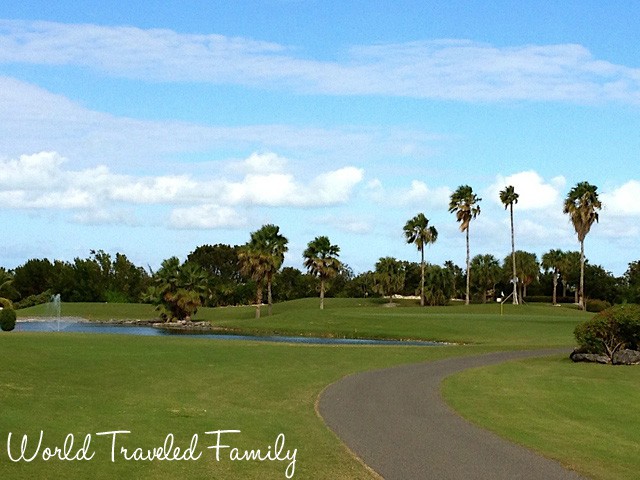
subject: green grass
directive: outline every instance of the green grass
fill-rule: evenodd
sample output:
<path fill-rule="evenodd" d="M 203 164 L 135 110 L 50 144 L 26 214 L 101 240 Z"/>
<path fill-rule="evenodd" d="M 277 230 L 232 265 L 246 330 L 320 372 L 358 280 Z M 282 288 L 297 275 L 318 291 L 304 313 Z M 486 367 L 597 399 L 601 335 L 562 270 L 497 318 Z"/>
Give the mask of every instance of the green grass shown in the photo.
<path fill-rule="evenodd" d="M 392 347 L 287 345 L 165 337 L 140 337 L 49 333 L 40 334 L 12 332 L 0 334 L 0 349 L 3 353 L 3 366 L 0 370 L 0 478 L 22 479 L 43 478 L 85 479 L 140 478 L 150 479 L 173 478 L 218 478 L 283 479 L 286 465 L 280 462 L 231 462 L 226 457 L 217 463 L 212 451 L 206 451 L 205 430 L 238 429 L 243 433 L 225 438 L 241 448 L 267 448 L 281 431 L 285 434 L 287 448 L 298 448 L 295 478 L 334 479 L 371 479 L 371 474 L 350 455 L 314 412 L 315 401 L 325 386 L 352 372 L 406 363 L 488 351 L 483 347 Z M 175 434 L 178 445 L 186 447 L 194 433 L 200 434 L 203 457 L 196 462 L 110 462 L 110 440 L 94 436 L 92 446 L 97 455 L 89 462 L 35 461 L 31 463 L 11 463 L 8 459 L 6 445 L 8 431 L 19 437 L 26 432 L 35 440 L 41 429 L 45 432 L 45 445 L 61 444 L 68 433 L 75 433 L 79 442 L 87 434 L 120 429 L 133 431 L 126 443 L 130 447 L 153 448 L 162 443 L 169 432 Z"/>
<path fill-rule="evenodd" d="M 327 299 L 325 311 L 318 310 L 318 299 L 306 299 L 274 305 L 274 316 L 254 320 L 254 307 L 201 308 L 196 319 L 210 321 L 213 325 L 243 333 L 440 340 L 468 344 L 464 346 L 431 347 L 314 346 L 164 337 L 149 338 L 100 335 L 0 333 L 0 347 L 4 360 L 0 373 L 0 478 L 284 478 L 285 464 L 219 461 L 209 451 L 197 462 L 109 462 L 106 440 L 93 437 L 97 458 L 87 463 L 44 461 L 14 464 L 6 460 L 7 432 L 37 434 L 42 428 L 47 438 L 60 444 L 68 432 L 80 435 L 115 429 L 132 430 L 130 445 L 150 448 L 159 445 L 168 433 L 175 433 L 178 445 L 185 446 L 196 432 L 205 446 L 204 431 L 219 429 L 241 429 L 237 445 L 246 448 L 267 448 L 281 431 L 286 435 L 287 448 L 298 448 L 296 478 L 369 479 L 373 476 L 346 451 L 313 411 L 321 389 L 349 373 L 406 363 L 499 350 L 574 345 L 573 328 L 590 315 L 569 307 L 505 305 L 503 316 L 497 304 L 420 308 L 410 301 L 389 309 L 380 300 Z M 595 478 L 635 478 L 639 469 L 638 404 L 640 369 L 577 365 L 559 358 L 518 362 L 466 372 L 445 381 L 444 392 L 454 406 L 474 421 L 557 459 Z M 155 312 L 150 305 L 64 304 L 61 314 L 94 320 L 155 318 Z M 19 319 L 46 314 L 43 306 L 19 311 Z"/>
<path fill-rule="evenodd" d="M 273 316 L 267 317 L 267 307 L 262 307 L 262 319 L 254 319 L 255 307 L 201 308 L 194 320 L 209 320 L 213 325 L 238 333 L 261 335 L 279 334 L 330 337 L 402 339 L 428 340 L 468 344 L 477 344 L 531 348 L 541 346 L 553 346 L 572 345 L 575 325 L 592 315 L 571 308 L 537 304 L 518 306 L 504 305 L 504 315 L 500 315 L 500 306 L 496 304 L 421 308 L 413 302 L 406 302 L 395 308 L 387 307 L 385 301 L 380 299 L 326 299 L 325 310 L 318 310 L 318 299 L 303 299 L 274 305 Z M 142 319 L 153 319 L 156 313 L 150 305 L 134 304 L 71 304 L 63 303 L 62 315 L 81 317 L 93 320 L 107 320 L 115 318 Z M 40 306 L 18 311 L 19 318 L 46 315 L 46 307 Z"/>
<path fill-rule="evenodd" d="M 554 307 L 547 305 L 504 306 L 504 315 L 500 315 L 500 306 L 496 304 L 421 308 L 417 306 L 411 306 L 390 308 L 375 300 L 327 299 L 325 310 L 319 311 L 317 299 L 303 299 L 274 306 L 274 316 L 266 317 L 266 307 L 260 320 L 253 319 L 255 309 L 250 307 L 232 307 L 225 309 L 203 309 L 198 313 L 199 317 L 211 321 L 214 325 L 244 333 L 261 334 L 294 334 L 358 338 L 417 339 L 470 344 L 477 344 L 527 347 L 572 345 L 575 325 L 592 315 L 567 307 Z"/>
<path fill-rule="evenodd" d="M 616 367 L 594 364 L 574 364 L 566 358 L 542 358 L 515 362 L 466 371 L 446 379 L 443 385 L 443 393 L 447 401 L 468 419 L 511 440 L 540 452 L 591 478 L 607 480 L 634 479 L 639 477 L 640 465 L 640 367 Z"/>

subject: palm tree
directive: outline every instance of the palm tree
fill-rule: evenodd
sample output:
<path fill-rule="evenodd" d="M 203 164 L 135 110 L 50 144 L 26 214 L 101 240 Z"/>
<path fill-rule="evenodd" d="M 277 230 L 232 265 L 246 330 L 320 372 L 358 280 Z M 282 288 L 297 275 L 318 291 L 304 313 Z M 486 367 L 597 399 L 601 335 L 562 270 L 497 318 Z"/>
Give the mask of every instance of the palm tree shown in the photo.
<path fill-rule="evenodd" d="M 553 275 L 553 286 L 552 301 L 553 305 L 557 305 L 557 292 L 558 278 L 561 270 L 564 252 L 558 249 L 553 249 L 543 254 L 542 259 L 542 266 L 546 272 L 551 271 Z"/>
<path fill-rule="evenodd" d="M 593 223 L 599 220 L 598 210 L 602 208 L 597 192 L 597 186 L 592 185 L 584 181 L 579 183 L 571 189 L 566 198 L 564 204 L 563 213 L 568 214 L 572 223 L 579 240 L 581 248 L 580 253 L 580 270 L 579 303 L 583 310 L 587 309 L 584 299 L 584 241 L 586 236 L 589 232 Z"/>
<path fill-rule="evenodd" d="M 240 261 L 241 269 L 241 273 L 248 276 L 256 282 L 256 306 L 255 319 L 260 318 L 264 283 L 267 273 L 272 266 L 272 259 L 265 251 L 253 245 L 249 242 L 241 247 L 238 252 L 238 257 Z"/>
<path fill-rule="evenodd" d="M 502 275 L 502 272 L 499 260 L 489 253 L 484 255 L 477 255 L 472 259 L 471 264 L 475 272 L 474 279 L 474 283 L 482 297 L 482 302 L 486 303 L 488 294 L 490 294 L 495 290 L 495 286 L 498 282 Z"/>
<path fill-rule="evenodd" d="M 392 257 L 385 257 L 379 259 L 375 266 L 375 271 L 374 276 L 378 293 L 384 296 L 385 294 L 389 294 L 389 303 L 392 303 L 393 298 L 393 294 L 401 291 L 404 285 L 406 272 L 403 263 Z"/>
<path fill-rule="evenodd" d="M 337 275 L 341 267 L 341 263 L 338 259 L 340 248 L 336 245 L 332 245 L 328 237 L 324 236 L 319 236 L 308 243 L 307 247 L 303 253 L 304 260 L 304 265 L 311 274 L 317 276 L 320 280 L 320 309 L 323 310 L 324 306 L 325 282 L 329 279 Z"/>
<path fill-rule="evenodd" d="M 577 285 L 579 281 L 580 259 L 580 251 L 563 251 L 560 259 L 559 268 L 559 273 L 563 287 L 562 297 L 566 297 L 568 288 L 572 284 L 576 286 L 575 290 L 576 304 L 578 301 L 578 290 Z"/>
<path fill-rule="evenodd" d="M 425 244 L 432 244 L 436 242 L 438 235 L 436 228 L 429 225 L 429 221 L 422 212 L 406 222 L 404 229 L 404 234 L 407 243 L 415 244 L 421 255 L 421 291 L 420 302 L 421 306 L 425 306 L 425 294 L 424 290 L 425 276 L 425 269 L 424 250 Z"/>
<path fill-rule="evenodd" d="M 456 213 L 456 219 L 460 224 L 460 230 L 466 233 L 466 265 L 467 269 L 466 292 L 465 305 L 469 305 L 470 291 L 470 259 L 469 236 L 469 228 L 471 220 L 477 217 L 480 213 L 480 208 L 478 204 L 481 200 L 473 191 L 471 187 L 467 185 L 461 185 L 456 191 L 451 194 L 449 206 L 449 213 Z"/>
<path fill-rule="evenodd" d="M 4 291 L 8 291 L 11 286 L 13 282 L 13 275 L 2 267 L 0 267 L 0 296 L 3 292 Z"/>
<path fill-rule="evenodd" d="M 510 214 L 511 237 L 512 255 L 512 278 L 511 280 L 513 284 L 513 304 L 516 305 L 518 304 L 517 290 L 515 248 L 514 233 L 513 210 L 513 205 L 518 202 L 519 195 L 515 191 L 514 186 L 507 186 L 504 190 L 500 191 L 500 200 L 505 205 L 505 209 L 510 208 Z"/>
<path fill-rule="evenodd" d="M 268 306 L 268 315 L 271 316 L 272 312 L 272 287 L 273 277 L 278 271 L 282 265 L 284 259 L 284 255 L 288 250 L 287 244 L 288 242 L 287 238 L 281 235 L 278 226 L 271 224 L 267 224 L 251 234 L 251 238 L 249 244 L 253 249 L 261 251 L 265 254 L 269 261 L 265 271 L 267 288 Z"/>
<path fill-rule="evenodd" d="M 527 295 L 527 287 L 535 280 L 539 277 L 540 267 L 536 254 L 519 250 L 515 252 L 516 267 L 517 265 L 516 274 L 519 279 L 518 286 L 520 290 L 518 295 L 521 303 L 522 303 Z M 512 267 L 513 257 L 509 255 L 505 258 L 503 267 L 505 272 L 505 277 L 512 275 L 513 268 Z"/>

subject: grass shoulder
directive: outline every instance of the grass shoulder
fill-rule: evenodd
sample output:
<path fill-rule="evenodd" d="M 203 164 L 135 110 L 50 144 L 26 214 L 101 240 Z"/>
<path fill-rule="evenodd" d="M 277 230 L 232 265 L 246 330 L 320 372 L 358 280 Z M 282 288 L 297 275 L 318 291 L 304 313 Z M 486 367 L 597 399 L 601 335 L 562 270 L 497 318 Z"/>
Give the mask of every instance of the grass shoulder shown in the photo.
<path fill-rule="evenodd" d="M 500 365 L 469 370 L 450 377 L 443 383 L 443 394 L 447 402 L 467 419 L 508 439 L 537 451 L 591 478 L 606 480 L 637 478 L 640 467 L 640 445 L 638 434 L 640 422 L 640 407 L 637 400 L 640 396 L 640 367 L 616 367 L 594 364 L 575 364 L 565 357 L 551 357 L 510 362 Z"/>

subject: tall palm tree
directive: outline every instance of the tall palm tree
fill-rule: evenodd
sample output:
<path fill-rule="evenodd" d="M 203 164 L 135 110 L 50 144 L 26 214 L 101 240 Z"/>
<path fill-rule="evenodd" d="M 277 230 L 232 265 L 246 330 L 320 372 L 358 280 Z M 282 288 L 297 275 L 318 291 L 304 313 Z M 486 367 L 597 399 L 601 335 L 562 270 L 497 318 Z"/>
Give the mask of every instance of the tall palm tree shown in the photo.
<path fill-rule="evenodd" d="M 323 310 L 324 306 L 325 282 L 329 279 L 337 275 L 342 265 L 338 258 L 340 249 L 337 245 L 332 245 L 328 237 L 324 236 L 319 236 L 308 243 L 307 247 L 303 253 L 304 260 L 304 265 L 311 274 L 317 276 L 320 280 L 320 309 Z"/>
<path fill-rule="evenodd" d="M 592 185 L 585 181 L 579 183 L 571 189 L 566 198 L 564 204 L 563 213 L 568 214 L 572 223 L 579 240 L 581 248 L 580 253 L 580 271 L 579 304 L 584 311 L 586 308 L 586 304 L 584 300 L 584 241 L 586 236 L 589 232 L 593 223 L 599 220 L 598 211 L 603 207 L 598 197 L 597 186 Z"/>
<path fill-rule="evenodd" d="M 511 237 L 512 255 L 512 278 L 511 280 L 513 284 L 513 304 L 517 306 L 518 302 L 517 291 L 515 248 L 515 242 L 513 214 L 513 205 L 518 202 L 519 195 L 515 191 L 514 186 L 507 186 L 504 190 L 500 191 L 500 200 L 505 205 L 505 209 L 510 208 L 510 214 Z"/>
<path fill-rule="evenodd" d="M 272 285 L 273 277 L 278 271 L 282 265 L 284 259 L 284 255 L 288 250 L 287 244 L 288 242 L 287 238 L 280 234 L 280 230 L 278 226 L 272 224 L 263 225 L 259 230 L 251 233 L 251 237 L 249 244 L 252 249 L 262 251 L 268 260 L 268 264 L 265 272 L 267 289 L 268 305 L 268 315 L 272 315 Z"/>
<path fill-rule="evenodd" d="M 425 269 L 424 248 L 426 244 L 432 244 L 436 242 L 438 235 L 436 228 L 429 225 L 429 221 L 423 213 L 419 213 L 405 224 L 404 229 L 405 238 L 407 243 L 415 244 L 421 255 L 421 291 L 420 302 L 421 306 L 425 306 L 425 294 L 424 290 L 425 276 Z"/>
<path fill-rule="evenodd" d="M 542 255 L 542 266 L 546 272 L 551 271 L 553 276 L 553 288 L 552 299 L 553 305 L 557 305 L 557 291 L 558 279 L 562 266 L 564 251 L 557 249 L 553 249 Z"/>
<path fill-rule="evenodd" d="M 480 208 L 478 204 L 482 199 L 475 194 L 470 186 L 466 185 L 460 185 L 456 191 L 451 194 L 449 206 L 449 213 L 456 213 L 456 219 L 460 224 L 460 230 L 466 233 L 466 263 L 467 271 L 466 292 L 465 305 L 469 305 L 470 293 L 470 258 L 469 235 L 469 228 L 471 220 L 477 217 L 480 213 Z"/>

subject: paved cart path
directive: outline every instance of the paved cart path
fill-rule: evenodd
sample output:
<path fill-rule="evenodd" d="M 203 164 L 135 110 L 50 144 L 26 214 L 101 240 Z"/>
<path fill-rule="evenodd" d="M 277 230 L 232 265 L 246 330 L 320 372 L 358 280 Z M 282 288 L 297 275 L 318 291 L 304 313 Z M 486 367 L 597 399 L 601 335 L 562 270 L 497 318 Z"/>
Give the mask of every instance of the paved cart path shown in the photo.
<path fill-rule="evenodd" d="M 342 440 L 346 445 L 372 469 L 387 480 L 433 479 L 438 480 L 484 479 L 491 480 L 574 480 L 584 478 L 562 467 L 559 463 L 545 458 L 469 423 L 450 409 L 441 398 L 439 388 L 444 377 L 466 369 L 495 364 L 510 360 L 563 353 L 568 353 L 565 349 L 529 351 L 503 352 L 396 367 L 388 369 L 351 375 L 331 385 L 321 394 L 318 404 L 318 411 L 326 423 Z"/>

